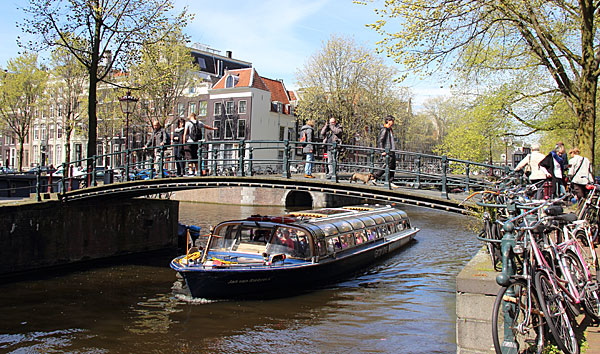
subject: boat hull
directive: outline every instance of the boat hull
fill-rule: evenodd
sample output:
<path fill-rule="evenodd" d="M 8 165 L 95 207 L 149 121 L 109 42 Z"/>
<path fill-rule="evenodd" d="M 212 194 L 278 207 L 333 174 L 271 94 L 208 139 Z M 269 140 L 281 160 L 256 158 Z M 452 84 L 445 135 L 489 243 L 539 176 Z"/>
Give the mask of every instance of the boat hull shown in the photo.
<path fill-rule="evenodd" d="M 183 277 L 192 296 L 196 298 L 216 299 L 231 298 L 253 298 L 280 297 L 308 290 L 322 284 L 341 280 L 372 264 L 378 259 L 395 252 L 411 241 L 419 229 L 408 229 L 398 235 L 382 239 L 346 253 L 342 252 L 333 257 L 329 257 L 318 262 L 304 262 L 280 266 L 268 266 L 231 268 L 227 267 L 220 268 L 186 267 L 180 266 L 175 260 L 171 263 L 171 267 L 178 271 Z"/>

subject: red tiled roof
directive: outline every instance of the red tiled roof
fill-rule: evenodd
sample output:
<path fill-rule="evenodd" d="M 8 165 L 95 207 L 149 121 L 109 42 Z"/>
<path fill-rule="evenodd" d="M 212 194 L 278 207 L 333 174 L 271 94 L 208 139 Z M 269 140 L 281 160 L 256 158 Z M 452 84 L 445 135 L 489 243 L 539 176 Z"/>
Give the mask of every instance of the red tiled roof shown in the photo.
<path fill-rule="evenodd" d="M 274 80 L 266 78 L 262 78 L 271 93 L 271 101 L 276 101 L 280 102 L 284 104 L 289 104 L 289 98 L 282 82 L 278 80 Z"/>
<path fill-rule="evenodd" d="M 252 67 L 247 69 L 229 70 L 227 75 L 223 76 L 213 87 L 213 89 L 224 89 L 227 77 L 231 75 L 237 76 L 239 79 L 235 86 L 236 87 L 252 87 L 264 90 L 269 92 L 269 88 L 265 84 L 262 79 L 258 74 Z"/>
<path fill-rule="evenodd" d="M 295 91 L 289 90 L 288 91 L 288 95 L 290 99 L 290 101 L 294 101 L 297 100 L 296 96 L 294 92 Z"/>

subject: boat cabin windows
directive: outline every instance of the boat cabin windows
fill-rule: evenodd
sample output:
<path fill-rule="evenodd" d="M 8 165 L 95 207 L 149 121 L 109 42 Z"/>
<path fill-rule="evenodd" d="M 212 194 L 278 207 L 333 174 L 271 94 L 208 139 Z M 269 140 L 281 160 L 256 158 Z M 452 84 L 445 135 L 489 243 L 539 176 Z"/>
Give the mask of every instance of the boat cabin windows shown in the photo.
<path fill-rule="evenodd" d="M 277 228 L 266 253 L 273 254 L 283 253 L 289 256 L 297 258 L 306 258 L 310 257 L 310 248 L 308 234 L 303 230 L 291 227 L 283 227 L 281 226 Z"/>

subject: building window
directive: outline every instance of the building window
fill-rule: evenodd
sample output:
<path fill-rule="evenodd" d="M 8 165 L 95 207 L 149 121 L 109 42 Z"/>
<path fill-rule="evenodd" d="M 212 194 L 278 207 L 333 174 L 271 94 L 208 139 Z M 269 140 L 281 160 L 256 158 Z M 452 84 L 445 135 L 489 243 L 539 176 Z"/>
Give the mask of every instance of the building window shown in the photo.
<path fill-rule="evenodd" d="M 197 107 L 195 102 L 189 102 L 188 111 L 188 115 L 192 113 L 197 113 Z"/>
<path fill-rule="evenodd" d="M 214 109 L 214 115 L 216 116 L 220 116 L 222 113 L 222 103 L 218 102 L 215 102 Z"/>
<path fill-rule="evenodd" d="M 39 127 L 40 126 L 36 125 L 34 127 L 34 140 L 39 140 Z"/>
<path fill-rule="evenodd" d="M 192 86 L 190 87 L 189 88 L 189 93 L 192 94 L 195 92 L 195 88 L 196 87 Z"/>
<path fill-rule="evenodd" d="M 246 113 L 246 109 L 247 101 L 245 100 L 243 100 L 238 102 L 238 113 L 240 114 L 244 114 Z"/>
<path fill-rule="evenodd" d="M 232 101 L 227 101 L 226 104 L 226 115 L 232 115 L 234 112 L 234 102 Z"/>
<path fill-rule="evenodd" d="M 55 140 L 55 134 L 54 136 L 55 130 L 55 125 L 53 124 L 51 124 L 49 128 L 49 139 L 53 140 L 54 138 Z"/>
<path fill-rule="evenodd" d="M 200 101 L 199 104 L 199 116 L 206 116 L 207 114 L 207 101 Z"/>
<path fill-rule="evenodd" d="M 280 127 L 279 136 L 279 140 L 282 141 L 284 140 L 285 128 L 286 127 Z"/>
<path fill-rule="evenodd" d="M 61 163 L 63 160 L 61 153 L 61 145 L 59 144 L 58 143 L 55 147 L 55 153 L 56 163 L 57 165 Z"/>
<path fill-rule="evenodd" d="M 233 121 L 232 119 L 228 119 L 226 120 L 225 121 L 225 134 L 224 138 L 227 139 L 232 139 L 233 137 Z"/>
<path fill-rule="evenodd" d="M 238 139 L 245 139 L 246 137 L 246 120 L 242 119 L 240 119 L 239 121 L 238 119 L 238 124 L 237 135 Z"/>
<path fill-rule="evenodd" d="M 185 107 L 184 103 L 179 103 L 178 106 L 178 116 L 180 117 L 184 117 L 185 113 Z"/>
<path fill-rule="evenodd" d="M 62 137 L 62 127 L 63 126 L 59 125 L 57 127 L 57 139 L 61 139 Z"/>
<path fill-rule="evenodd" d="M 239 80 L 239 77 L 234 75 L 229 75 L 226 79 L 225 87 L 227 88 L 231 88 L 235 87 Z"/>
<path fill-rule="evenodd" d="M 41 128 L 41 139 L 42 141 L 46 141 L 47 139 L 46 128 L 47 127 L 43 125 Z"/>
<path fill-rule="evenodd" d="M 220 120 L 217 120 L 213 121 L 213 127 L 217 129 L 213 131 L 213 138 L 216 139 L 220 139 Z"/>

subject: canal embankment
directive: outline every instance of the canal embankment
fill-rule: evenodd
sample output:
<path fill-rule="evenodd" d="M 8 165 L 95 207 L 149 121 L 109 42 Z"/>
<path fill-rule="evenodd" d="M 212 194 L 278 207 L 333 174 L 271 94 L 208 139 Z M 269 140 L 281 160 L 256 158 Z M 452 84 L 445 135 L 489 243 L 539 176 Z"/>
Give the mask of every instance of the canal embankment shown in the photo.
<path fill-rule="evenodd" d="M 24 201 L 0 203 L 0 277 L 10 276 L 39 269 L 66 265 L 84 261 L 96 260 L 164 249 L 177 246 L 178 202 L 169 200 L 149 199 L 134 199 L 130 200 L 109 200 L 86 202 L 63 203 L 57 200 L 48 200 L 41 202 Z"/>

